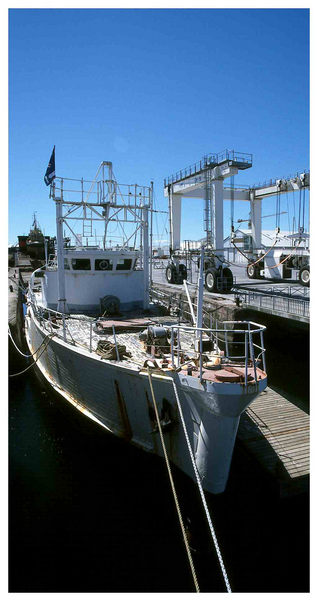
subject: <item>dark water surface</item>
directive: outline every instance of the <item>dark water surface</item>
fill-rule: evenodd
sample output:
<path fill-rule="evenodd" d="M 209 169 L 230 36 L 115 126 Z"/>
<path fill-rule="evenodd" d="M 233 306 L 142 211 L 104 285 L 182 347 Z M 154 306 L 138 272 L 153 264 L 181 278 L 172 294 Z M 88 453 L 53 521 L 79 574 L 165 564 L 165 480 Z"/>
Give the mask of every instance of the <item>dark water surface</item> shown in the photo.
<path fill-rule="evenodd" d="M 195 592 L 193 584 L 164 461 L 135 448 L 105 432 L 43 389 L 36 378 L 30 372 L 25 376 L 10 380 L 9 417 L 10 447 L 9 516 L 9 592 Z M 250 457 L 236 444 L 227 491 L 219 496 L 208 496 L 208 502 L 233 592 L 309 592 L 308 553 L 309 527 L 307 493 L 292 498 L 280 499 L 271 479 L 267 478 Z M 194 560 L 201 592 L 225 592 L 225 587 L 211 541 L 198 493 L 193 482 L 174 468 L 176 485 L 183 514 L 189 524 Z"/>

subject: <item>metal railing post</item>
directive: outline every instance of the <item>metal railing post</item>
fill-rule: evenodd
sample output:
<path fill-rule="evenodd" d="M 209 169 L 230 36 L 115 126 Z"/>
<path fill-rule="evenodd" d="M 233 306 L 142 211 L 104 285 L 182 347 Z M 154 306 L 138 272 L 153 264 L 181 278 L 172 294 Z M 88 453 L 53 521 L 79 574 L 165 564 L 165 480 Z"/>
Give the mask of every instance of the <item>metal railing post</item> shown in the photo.
<path fill-rule="evenodd" d="M 251 358 L 252 356 L 251 343 L 250 328 L 250 324 L 248 321 L 248 325 L 249 341 L 249 352 Z"/>
<path fill-rule="evenodd" d="M 212 316 L 210 312 L 209 314 L 209 324 L 210 328 L 209 335 L 210 339 L 214 344 L 214 335 L 212 329 Z"/>
<path fill-rule="evenodd" d="M 63 338 L 66 343 L 66 330 L 65 315 L 66 314 L 62 313 L 63 329 Z"/>
<path fill-rule="evenodd" d="M 229 347 L 227 333 L 227 325 L 228 324 L 224 323 L 225 329 L 224 328 L 225 334 L 225 339 L 226 355 L 228 359 L 229 357 Z"/>
<path fill-rule="evenodd" d="M 264 345 L 263 330 L 261 330 L 260 333 L 261 344 L 262 354 L 262 359 L 263 369 L 266 374 L 266 365 L 265 350 Z"/>
<path fill-rule="evenodd" d="M 200 347 L 200 383 L 202 383 L 202 330 L 200 330 L 200 341 L 199 339 Z"/>
<path fill-rule="evenodd" d="M 171 331 L 171 351 L 172 365 L 174 368 L 174 329 L 172 326 Z"/>
<path fill-rule="evenodd" d="M 51 334 L 53 331 L 53 329 L 51 319 L 51 314 L 50 311 L 48 317 Z"/>
<path fill-rule="evenodd" d="M 248 353 L 249 339 L 248 341 L 249 332 L 247 329 L 245 332 L 245 385 L 247 385 L 248 377 Z"/>
<path fill-rule="evenodd" d="M 177 365 L 179 368 L 180 364 L 180 329 L 178 326 L 177 333 Z"/>
<path fill-rule="evenodd" d="M 250 344 L 251 354 L 251 358 L 253 363 L 254 373 L 254 377 L 256 384 L 257 382 L 257 374 L 255 358 L 253 342 L 253 336 L 251 331 L 249 331 Z"/>
<path fill-rule="evenodd" d="M 89 350 L 91 354 L 92 351 L 92 326 L 93 324 L 91 320 L 90 325 L 90 337 Z"/>
<path fill-rule="evenodd" d="M 116 337 L 115 330 L 115 328 L 113 324 L 112 327 L 113 333 L 115 346 L 117 358 L 118 363 L 120 361 L 120 357 L 118 349 Z"/>

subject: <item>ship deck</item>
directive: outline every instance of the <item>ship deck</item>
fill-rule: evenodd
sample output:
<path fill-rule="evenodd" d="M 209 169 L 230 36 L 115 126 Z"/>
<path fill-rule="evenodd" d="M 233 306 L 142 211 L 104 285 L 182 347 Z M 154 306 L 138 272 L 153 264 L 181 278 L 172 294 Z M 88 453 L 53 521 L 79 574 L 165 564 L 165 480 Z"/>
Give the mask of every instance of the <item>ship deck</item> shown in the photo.
<path fill-rule="evenodd" d="M 195 348 L 195 330 L 177 329 L 179 325 L 185 328 L 189 326 L 188 322 L 180 322 L 177 317 L 167 316 L 144 316 L 144 314 L 129 314 L 121 317 L 100 319 L 85 315 L 71 314 L 65 318 L 65 327 L 66 341 L 75 346 L 86 349 L 94 356 L 109 360 L 116 361 L 116 355 L 115 346 L 120 349 L 120 360 L 128 367 L 139 370 L 148 365 L 166 371 L 177 369 L 184 376 L 189 375 L 196 378 L 201 376 L 202 380 L 211 383 L 244 383 L 247 377 L 248 384 L 255 383 L 255 379 L 260 380 L 266 377 L 266 373 L 256 365 L 256 373 L 251 358 L 246 372 L 245 362 L 229 355 L 225 357 L 224 352 L 219 349 L 219 338 L 214 333 L 211 338 L 205 335 L 203 341 L 208 343 L 208 350 L 203 350 L 203 360 L 201 373 L 199 363 L 199 354 Z M 140 333 L 146 331 L 149 325 L 154 326 L 175 327 L 173 334 L 174 340 L 173 350 L 169 340 L 167 345 L 156 347 L 153 352 L 149 342 L 140 341 Z M 42 322 L 48 331 L 55 330 L 58 337 L 63 338 L 63 320 L 59 317 Z M 112 357 L 108 347 L 104 353 L 101 342 L 109 342 L 112 347 Z"/>
<path fill-rule="evenodd" d="M 127 351 L 131 356 L 126 355 L 124 360 L 125 364 L 139 367 L 143 367 L 145 360 L 151 358 L 151 354 L 146 353 L 139 339 L 140 332 L 146 329 L 147 325 L 177 325 L 177 321 L 169 317 L 158 317 L 146 319 L 140 315 L 135 315 L 131 318 L 123 320 L 115 319 L 110 319 L 105 322 L 105 326 L 102 333 L 96 333 L 93 326 L 91 335 L 91 324 L 95 325 L 95 318 L 80 316 L 80 322 L 75 315 L 70 315 L 66 322 L 70 336 L 80 345 L 89 350 L 90 348 L 90 334 L 91 336 L 91 351 L 96 353 L 98 342 L 103 341 L 108 341 L 114 344 L 116 337 L 117 344 L 125 346 Z M 194 355 L 192 344 L 192 336 L 182 331 L 182 350 Z M 115 332 L 115 338 L 112 329 L 113 325 Z"/>

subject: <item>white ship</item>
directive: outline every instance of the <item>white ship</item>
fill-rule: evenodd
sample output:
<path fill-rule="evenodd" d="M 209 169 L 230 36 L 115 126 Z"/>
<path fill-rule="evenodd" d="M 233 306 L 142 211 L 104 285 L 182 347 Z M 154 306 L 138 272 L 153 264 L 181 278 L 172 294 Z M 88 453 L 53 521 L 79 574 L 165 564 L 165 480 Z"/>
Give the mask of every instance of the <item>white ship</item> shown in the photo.
<path fill-rule="evenodd" d="M 212 493 L 223 493 L 227 481 L 240 415 L 267 385 L 263 336 L 264 327 L 250 322 L 226 322 L 218 329 L 202 327 L 202 276 L 199 290 L 198 313 L 190 324 L 176 318 L 157 316 L 149 303 L 149 284 L 151 277 L 152 235 L 148 234 L 152 208 L 153 186 L 120 185 L 115 181 L 111 163 L 102 162 L 93 182 L 55 177 L 49 193 L 56 205 L 57 252 L 44 267 L 33 274 L 30 282 L 25 327 L 27 343 L 39 370 L 50 385 L 62 398 L 106 430 L 148 451 L 163 457 L 160 429 L 163 434 L 169 460 L 194 479 L 193 457 L 204 489 Z M 67 226 L 77 243 L 72 247 L 65 247 L 63 228 Z M 93 228 L 95 224 L 103 226 L 102 242 L 99 246 Z M 94 239 L 94 247 L 82 244 L 83 239 Z M 75 233 L 74 223 L 82 226 L 81 234 Z M 122 238 L 114 239 L 114 225 Z M 190 443 L 192 454 L 188 450 L 186 436 Z M 155 407 L 161 424 L 158 428 Z"/>

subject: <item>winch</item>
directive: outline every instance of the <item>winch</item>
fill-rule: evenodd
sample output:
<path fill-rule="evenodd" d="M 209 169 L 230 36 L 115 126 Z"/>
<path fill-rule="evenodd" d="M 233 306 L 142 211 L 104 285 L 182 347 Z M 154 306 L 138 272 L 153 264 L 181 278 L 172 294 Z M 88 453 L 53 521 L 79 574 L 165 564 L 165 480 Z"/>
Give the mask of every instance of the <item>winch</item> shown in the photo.
<path fill-rule="evenodd" d="M 162 326 L 149 326 L 146 330 L 142 331 L 139 335 L 139 339 L 144 343 L 144 349 L 150 354 L 155 357 L 161 357 L 165 353 L 170 353 L 171 335 L 171 331 L 169 328 Z M 175 342 L 176 332 L 174 332 L 174 344 Z"/>

